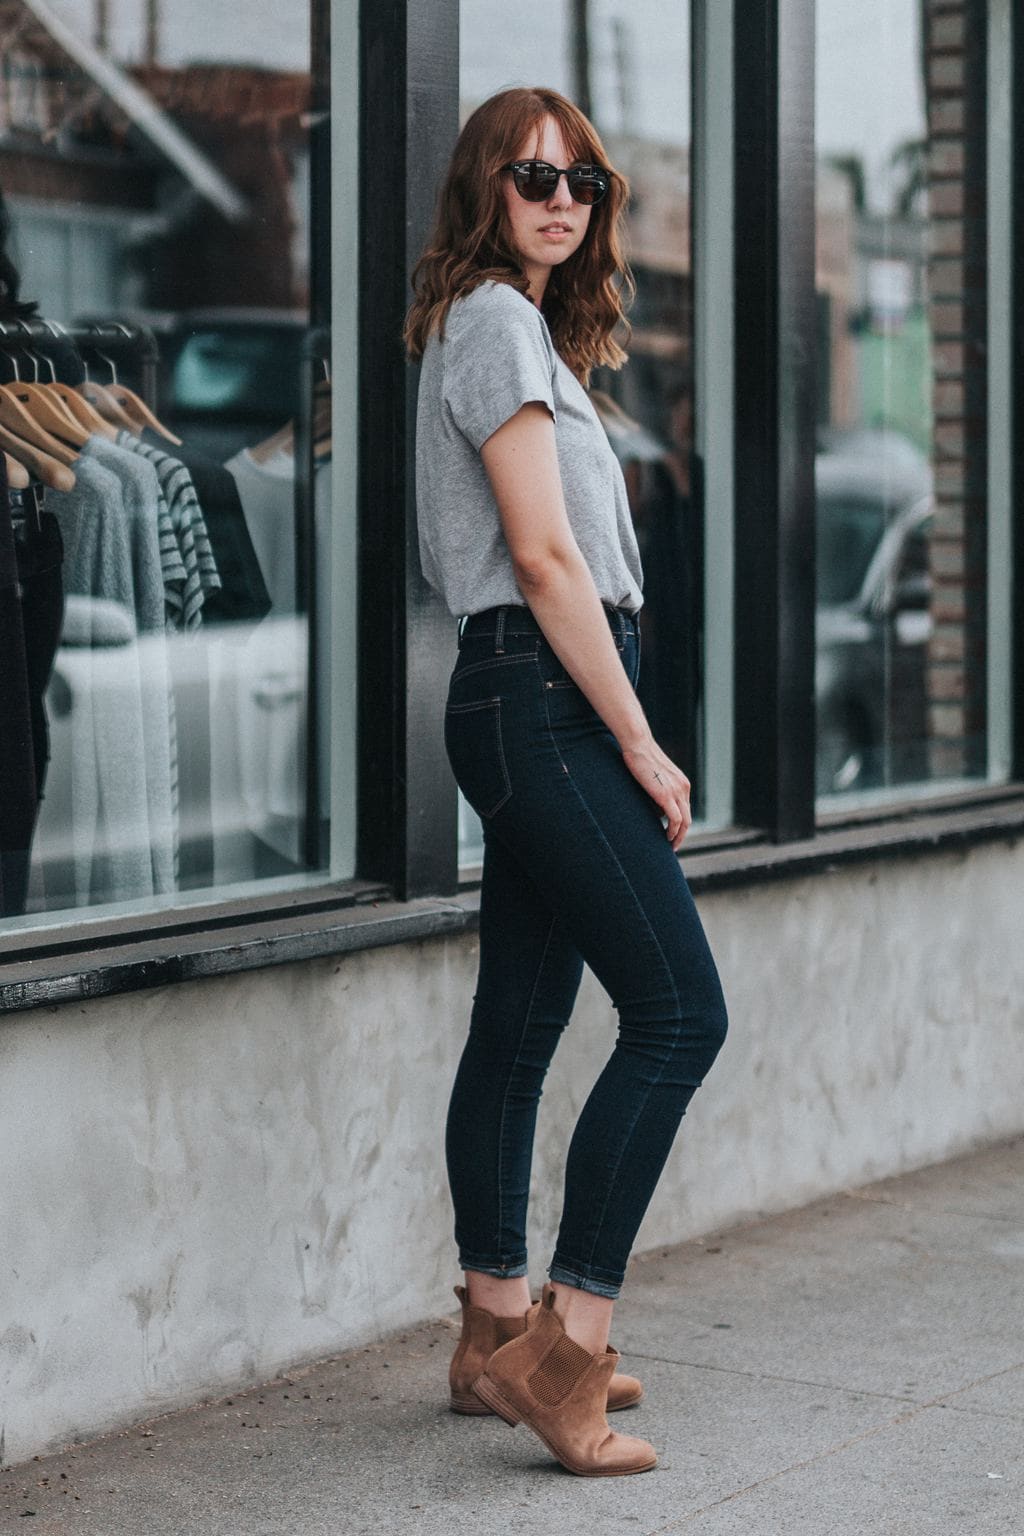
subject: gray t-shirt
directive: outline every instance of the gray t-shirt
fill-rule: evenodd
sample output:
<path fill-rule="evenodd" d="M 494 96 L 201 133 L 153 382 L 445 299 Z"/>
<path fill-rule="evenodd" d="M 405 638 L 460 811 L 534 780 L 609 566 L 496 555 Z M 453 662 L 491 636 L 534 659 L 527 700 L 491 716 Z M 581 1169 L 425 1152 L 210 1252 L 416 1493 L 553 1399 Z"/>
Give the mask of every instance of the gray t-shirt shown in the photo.
<path fill-rule="evenodd" d="M 456 617 L 506 603 L 523 604 L 495 500 L 479 452 L 486 440 L 527 402 L 542 401 L 552 412 L 564 499 L 572 531 L 603 602 L 635 611 L 642 605 L 642 571 L 621 468 L 586 391 L 556 351 L 543 315 L 531 302 L 508 284 L 488 281 L 449 307 L 443 344 L 435 333 L 428 340 L 422 361 L 417 412 L 416 467 L 418 534 L 422 573 Z"/>

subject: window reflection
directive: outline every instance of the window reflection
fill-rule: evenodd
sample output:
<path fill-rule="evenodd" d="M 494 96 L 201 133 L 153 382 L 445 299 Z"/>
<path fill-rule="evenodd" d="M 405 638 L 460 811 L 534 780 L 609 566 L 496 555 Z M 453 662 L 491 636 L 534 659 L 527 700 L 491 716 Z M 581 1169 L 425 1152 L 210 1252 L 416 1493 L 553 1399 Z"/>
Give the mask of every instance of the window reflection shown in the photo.
<path fill-rule="evenodd" d="M 817 262 L 819 337 L 817 500 L 818 619 L 817 624 L 818 792 L 824 796 L 885 792 L 930 780 L 942 782 L 985 773 L 986 437 L 985 139 L 987 120 L 983 16 L 946 19 L 917 0 L 866 0 L 854 10 L 840 0 L 817 0 Z"/>
<path fill-rule="evenodd" d="M 3 845 L 22 870 L 18 891 L 0 882 L 3 916 L 157 901 L 269 878 L 296 879 L 324 865 L 328 830 L 331 406 L 328 331 L 309 322 L 330 314 L 328 295 L 311 292 L 311 273 L 328 270 L 312 241 L 327 238 L 326 218 L 311 219 L 312 161 L 327 150 L 311 127 L 326 107 L 326 69 L 310 74 L 311 49 L 327 15 L 322 1 L 238 9 L 219 0 L 95 6 L 72 0 L 54 12 L 6 0 L 0 9 L 12 40 L 0 67 L 0 173 L 7 255 L 20 278 L 20 308 L 8 284 L 0 308 L 0 382 L 41 386 L 26 410 L 47 429 L 75 484 L 32 488 L 3 497 L 13 556 L 28 571 L 48 530 L 59 532 L 62 621 L 49 659 L 29 643 L 24 686 L 3 708 L 39 720 L 25 771 L 42 792 Z M 61 426 L 61 410 L 81 416 L 84 432 Z"/>

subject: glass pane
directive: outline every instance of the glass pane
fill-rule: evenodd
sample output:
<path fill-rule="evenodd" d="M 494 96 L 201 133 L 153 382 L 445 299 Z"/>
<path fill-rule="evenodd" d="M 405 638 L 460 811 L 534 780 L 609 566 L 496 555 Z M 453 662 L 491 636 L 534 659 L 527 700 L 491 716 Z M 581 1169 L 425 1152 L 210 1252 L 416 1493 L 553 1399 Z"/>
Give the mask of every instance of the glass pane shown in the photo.
<path fill-rule="evenodd" d="M 461 0 L 460 67 L 462 121 L 485 98 L 511 85 L 544 85 L 562 91 L 589 113 L 614 163 L 630 180 L 629 257 L 637 285 L 627 366 L 618 373 L 600 369 L 592 379 L 592 397 L 624 472 L 644 572 L 639 695 L 657 740 L 691 778 L 695 824 L 704 807 L 702 668 L 703 603 L 702 517 L 693 494 L 692 265 L 690 251 L 690 0 L 655 6 L 648 0 L 597 0 L 554 7 L 531 0 L 517 8 L 515 27 L 506 25 L 507 10 L 490 0 Z M 473 864 L 482 856 L 481 824 L 460 795 L 460 863 Z"/>
<path fill-rule="evenodd" d="M 0 123 L 6 254 L 13 266 L 0 309 L 0 380 L 15 383 L 0 418 L 9 433 L 19 428 L 65 461 L 74 482 L 0 496 L 0 587 L 20 657 L 0 695 L 0 734 L 17 745 L 4 767 L 19 806 L 3 823 L 2 932 L 51 924 L 59 913 L 139 911 L 306 882 L 325 868 L 330 837 L 331 402 L 326 186 L 328 92 L 325 0 L 242 7 L 215 0 L 198 9 L 186 0 L 116 7 L 70 0 L 54 13 L 23 7 L 0 67 Z"/>
<path fill-rule="evenodd" d="M 986 775 L 987 434 L 986 91 L 985 6 L 972 4 L 955 13 L 914 0 L 817 0 L 817 278 L 820 347 L 817 476 L 817 786 L 822 808 L 955 784 Z"/>

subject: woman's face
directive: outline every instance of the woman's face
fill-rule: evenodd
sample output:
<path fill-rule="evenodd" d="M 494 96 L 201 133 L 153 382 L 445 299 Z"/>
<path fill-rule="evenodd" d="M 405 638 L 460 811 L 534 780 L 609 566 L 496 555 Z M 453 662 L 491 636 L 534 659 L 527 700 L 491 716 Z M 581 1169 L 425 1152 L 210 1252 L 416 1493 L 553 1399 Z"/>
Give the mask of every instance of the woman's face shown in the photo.
<path fill-rule="evenodd" d="M 520 255 L 529 281 L 531 298 L 539 305 L 552 268 L 567 260 L 579 247 L 585 236 L 591 214 L 591 206 L 577 203 L 571 197 L 565 176 L 560 177 L 549 199 L 534 204 L 520 197 L 510 175 L 503 177 L 503 193 L 513 244 Z M 562 169 L 573 163 L 559 127 L 554 118 L 546 117 L 518 148 L 514 159 L 541 159 Z"/>

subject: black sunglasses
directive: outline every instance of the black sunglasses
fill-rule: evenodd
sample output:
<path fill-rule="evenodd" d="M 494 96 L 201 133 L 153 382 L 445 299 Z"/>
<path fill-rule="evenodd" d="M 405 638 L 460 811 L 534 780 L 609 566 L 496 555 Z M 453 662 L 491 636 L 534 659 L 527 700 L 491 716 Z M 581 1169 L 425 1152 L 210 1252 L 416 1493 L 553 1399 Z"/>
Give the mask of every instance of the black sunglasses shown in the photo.
<path fill-rule="evenodd" d="M 516 190 L 523 199 L 530 202 L 546 201 L 556 190 L 560 176 L 565 174 L 571 197 L 581 205 L 594 205 L 604 197 L 610 187 L 610 173 L 599 165 L 585 164 L 560 169 L 545 161 L 532 159 L 509 162 L 503 169 L 511 172 Z"/>

